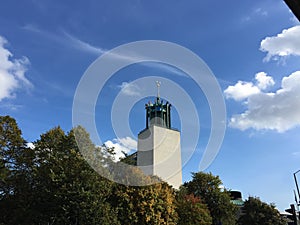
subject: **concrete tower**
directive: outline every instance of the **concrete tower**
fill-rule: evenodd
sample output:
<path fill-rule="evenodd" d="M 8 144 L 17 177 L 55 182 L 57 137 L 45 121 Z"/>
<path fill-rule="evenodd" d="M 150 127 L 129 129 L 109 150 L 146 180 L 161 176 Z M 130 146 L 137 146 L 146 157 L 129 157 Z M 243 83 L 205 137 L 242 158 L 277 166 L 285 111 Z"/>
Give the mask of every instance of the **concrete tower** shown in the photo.
<path fill-rule="evenodd" d="M 146 128 L 139 133 L 138 138 L 137 165 L 148 175 L 155 175 L 167 182 L 175 188 L 179 188 L 182 183 L 181 158 L 180 135 L 179 131 L 171 128 L 171 106 L 168 102 L 164 103 L 160 98 L 159 93 L 160 83 L 157 81 L 157 97 L 154 103 L 149 102 L 149 103 L 145 105 L 146 113 Z"/>

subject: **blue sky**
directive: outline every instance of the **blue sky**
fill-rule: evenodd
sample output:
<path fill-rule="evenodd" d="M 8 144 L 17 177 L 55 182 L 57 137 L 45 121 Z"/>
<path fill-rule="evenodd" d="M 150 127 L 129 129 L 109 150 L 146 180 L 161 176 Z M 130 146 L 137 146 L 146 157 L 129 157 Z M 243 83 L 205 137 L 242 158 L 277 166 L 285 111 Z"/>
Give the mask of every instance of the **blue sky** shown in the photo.
<path fill-rule="evenodd" d="M 215 160 L 205 171 L 219 175 L 227 188 L 242 191 L 243 197 L 256 196 L 269 203 L 274 202 L 281 211 L 294 201 L 293 191 L 295 187 L 292 174 L 300 168 L 300 92 L 300 30 L 299 23 L 283 1 L 266 0 L 224 1 L 214 2 L 206 0 L 202 1 L 67 1 L 34 0 L 22 1 L 2 1 L 0 9 L 0 115 L 8 114 L 16 118 L 26 140 L 32 142 L 39 138 L 40 134 L 58 125 L 68 132 L 72 127 L 72 104 L 77 85 L 86 70 L 92 62 L 107 51 L 123 44 L 144 40 L 161 40 L 175 43 L 189 49 L 203 59 L 217 78 L 225 99 L 227 114 L 227 127 L 223 143 Z M 98 132 L 103 142 L 120 150 L 130 151 L 135 147 L 137 134 L 145 127 L 144 115 L 144 106 L 156 93 L 155 83 L 148 85 L 153 85 L 153 96 L 143 96 L 140 87 L 132 82 L 137 79 L 149 76 L 157 76 L 171 80 L 181 86 L 191 98 L 197 110 L 201 129 L 198 143 L 193 156 L 186 164 L 183 170 L 184 180 L 190 180 L 190 172 L 197 172 L 200 160 L 208 140 L 211 126 L 211 117 L 209 105 L 203 92 L 189 76 L 171 67 L 144 63 L 129 66 L 117 72 L 109 79 L 100 93 L 96 105 L 96 114 L 95 119 Z M 114 100 L 120 92 L 127 97 L 134 96 L 139 99 L 130 110 L 128 121 L 132 134 L 117 138 L 111 123 L 111 113 Z M 172 118 L 173 126 L 179 129 L 183 126 L 180 121 L 179 106 L 174 105 Z M 182 150 L 183 158 L 190 150 L 190 135 L 185 135 Z M 162 83 L 161 89 L 168 100 L 175 94 Z M 193 132 L 194 121 L 187 121 Z M 122 116 L 122 108 L 118 108 Z"/>

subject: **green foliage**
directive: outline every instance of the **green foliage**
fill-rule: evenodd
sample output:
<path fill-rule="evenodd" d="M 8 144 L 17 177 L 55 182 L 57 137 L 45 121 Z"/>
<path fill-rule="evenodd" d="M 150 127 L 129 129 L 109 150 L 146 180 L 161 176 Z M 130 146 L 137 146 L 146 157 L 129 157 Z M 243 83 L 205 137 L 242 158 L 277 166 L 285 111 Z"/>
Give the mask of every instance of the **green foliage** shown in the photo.
<path fill-rule="evenodd" d="M 31 161 L 32 161 L 30 149 L 26 148 L 26 143 L 20 134 L 22 134 L 15 120 L 8 116 L 0 116 L 0 213 L 0 223 L 15 224 L 15 215 L 26 216 L 27 203 L 27 199 L 30 199 L 31 188 L 30 187 L 30 182 L 32 178 Z"/>
<path fill-rule="evenodd" d="M 12 186 L 10 184 L 10 179 L 15 173 L 18 169 L 22 168 L 23 164 L 22 159 L 22 155 L 26 146 L 26 141 L 22 138 L 21 134 L 21 130 L 19 129 L 15 119 L 8 116 L 2 116 L 0 119 L 0 183 L 0 193 L 4 192 L 4 193 L 8 194 L 14 191 Z"/>
<path fill-rule="evenodd" d="M 281 217 L 278 211 L 276 210 L 274 205 L 269 205 L 263 202 L 258 198 L 249 197 L 248 200 L 245 201 L 244 206 L 242 210 L 243 212 L 242 216 L 238 219 L 238 224 L 243 225 L 286 225 L 286 223 Z"/>
<path fill-rule="evenodd" d="M 28 148 L 14 119 L 8 116 L 0 116 L 0 225 L 38 225 L 42 224 L 69 225 L 85 224 L 94 225 L 119 225 L 123 224 L 138 225 L 158 225 L 162 224 L 171 225 L 180 224 L 219 225 L 235 225 L 235 208 L 230 202 L 230 197 L 226 190 L 222 192 L 219 187 L 221 183 L 219 177 L 203 173 L 194 173 L 192 181 L 185 183 L 177 195 L 171 186 L 155 177 L 146 176 L 136 167 L 113 162 L 114 149 L 103 146 L 99 147 L 94 145 L 85 129 L 79 126 L 66 133 L 60 127 L 56 127 L 41 135 L 39 139 L 34 143 L 35 149 Z M 100 176 L 100 174 L 119 180 L 124 184 L 116 184 Z M 136 181 L 147 186 L 125 186 Z M 122 162 L 134 164 L 134 158 L 127 158 Z M 244 223 L 241 218 L 240 225 Z"/>
<path fill-rule="evenodd" d="M 171 225 L 176 223 L 177 218 L 175 208 L 175 194 L 173 188 L 166 183 L 161 181 L 160 179 L 154 176 L 146 176 L 139 168 L 132 166 L 124 165 L 124 163 L 116 163 L 111 171 L 115 179 L 123 183 L 124 184 L 114 184 L 113 192 L 110 201 L 114 207 L 118 212 L 117 216 L 121 224 L 140 225 L 153 225 L 166 224 Z M 127 185 L 137 183 L 145 186 L 143 186 L 129 186 Z"/>
<path fill-rule="evenodd" d="M 232 225 L 236 224 L 236 216 L 235 218 L 237 208 L 230 202 L 230 198 L 229 194 L 226 190 L 222 191 L 220 187 L 222 183 L 218 176 L 213 176 L 210 172 L 209 174 L 201 172 L 193 173 L 193 179 L 189 182 L 185 183 L 184 186 L 186 189 L 188 194 L 193 194 L 203 200 L 207 205 L 212 217 L 212 225 L 218 225 L 222 222 L 222 225 Z"/>
<path fill-rule="evenodd" d="M 128 153 L 122 152 L 124 156 L 120 159 L 120 161 L 129 165 L 131 165 L 136 166 L 137 164 L 137 152 L 134 153 L 130 155 L 126 154 Z"/>
<path fill-rule="evenodd" d="M 88 135 L 82 128 L 72 130 L 66 135 L 61 128 L 57 127 L 41 135 L 40 139 L 34 143 L 35 149 L 26 148 L 25 142 L 21 136 L 21 132 L 17 126 L 15 120 L 9 117 L 0 117 L 0 158 L 1 162 L 0 211 L 0 224 L 108 224 L 120 224 L 115 215 L 115 211 L 107 200 L 111 194 L 113 183 L 99 176 L 87 163 L 79 152 L 77 143 L 75 142 L 74 132 L 80 132 L 81 136 L 81 144 L 86 146 L 87 151 L 100 153 L 99 149 L 95 147 L 89 139 Z"/>
<path fill-rule="evenodd" d="M 175 198 L 174 191 L 166 182 L 162 182 L 146 186 L 136 187 L 132 186 L 128 186 L 117 184 L 115 186 L 112 202 L 116 203 L 114 205 L 118 210 L 118 217 L 122 224 L 139 225 L 157 225 L 164 224 L 171 225 L 176 224 L 176 220 L 177 218 L 175 208 Z"/>
<path fill-rule="evenodd" d="M 207 204 L 202 203 L 201 199 L 198 197 L 194 196 L 194 194 L 188 194 L 187 195 L 185 187 L 181 187 L 180 191 L 177 193 L 176 210 L 178 214 L 178 225 L 209 225 L 212 223 L 212 219 L 209 211 L 206 205 Z"/>
<path fill-rule="evenodd" d="M 42 135 L 40 139 L 35 144 L 36 157 L 35 184 L 35 196 L 37 200 L 34 205 L 39 205 L 37 214 L 42 216 L 38 219 L 47 222 L 55 222 L 55 224 L 80 224 L 84 223 L 91 224 L 103 223 L 105 221 L 109 222 L 113 217 L 113 211 L 106 200 L 110 194 L 111 182 L 99 176 L 86 162 L 79 152 L 77 144 L 74 135 L 74 129 L 67 135 L 58 127 Z M 86 143 L 86 148 L 92 152 L 96 149 L 91 143 L 89 138 L 80 140 Z M 82 130 L 82 136 L 89 137 Z"/>
<path fill-rule="evenodd" d="M 60 127 L 56 127 L 41 135 L 39 139 L 34 143 L 35 149 L 26 148 L 26 143 L 21 136 L 21 131 L 12 117 L 0 117 L 0 183 L 0 225 L 25 225 L 53 224 L 57 225 L 64 224 L 116 225 L 125 224 L 176 224 L 175 199 L 174 191 L 167 183 L 161 183 L 140 187 L 131 187 L 114 183 L 100 176 L 97 172 L 118 178 L 126 184 L 138 179 L 144 184 L 150 184 L 154 181 L 160 181 L 155 177 L 145 176 L 138 168 L 132 167 L 126 170 L 117 163 L 113 163 L 114 150 L 105 146 L 97 147 L 92 143 L 87 132 L 81 127 L 77 127 L 66 134 Z M 84 157 L 89 158 L 90 166 Z"/>

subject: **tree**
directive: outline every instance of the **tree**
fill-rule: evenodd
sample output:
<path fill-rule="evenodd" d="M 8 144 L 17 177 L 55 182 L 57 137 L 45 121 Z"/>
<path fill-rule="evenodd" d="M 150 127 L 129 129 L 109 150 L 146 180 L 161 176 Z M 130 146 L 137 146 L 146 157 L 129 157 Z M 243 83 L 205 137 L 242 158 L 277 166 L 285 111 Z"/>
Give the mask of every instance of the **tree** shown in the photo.
<path fill-rule="evenodd" d="M 19 148 L 24 146 L 24 141 L 21 136 L 21 132 L 17 125 L 16 121 L 12 118 L 8 116 L 1 116 L 0 119 L 0 199 L 6 198 L 12 191 L 12 187 L 9 183 L 10 178 L 13 173 L 11 169 L 15 167 L 16 161 L 16 156 Z"/>
<path fill-rule="evenodd" d="M 31 192 L 30 182 L 32 178 L 31 168 L 32 164 L 32 157 L 33 157 L 31 149 L 26 147 L 26 142 L 22 137 L 22 133 L 14 119 L 8 116 L 0 116 L 0 212 L 0 224 L 5 222 L 5 224 L 15 224 L 17 215 L 21 217 L 25 217 L 28 206 L 27 202 L 30 198 L 32 191 Z"/>
<path fill-rule="evenodd" d="M 70 225 L 87 224 L 119 225 L 124 224 L 140 225 L 181 224 L 200 224 L 206 225 L 211 223 L 211 218 L 208 209 L 212 211 L 214 222 L 221 222 L 225 225 L 232 221 L 226 192 L 221 192 L 219 188 L 220 180 L 210 174 L 193 173 L 193 180 L 185 184 L 186 192 L 177 195 L 177 202 L 174 189 L 157 177 L 146 176 L 138 167 L 113 162 L 114 149 L 104 146 L 98 147 L 93 144 L 87 132 L 81 127 L 76 127 L 66 134 L 60 127 L 56 127 L 41 135 L 39 139 L 33 143 L 35 147 L 29 149 L 15 120 L 8 116 L 0 117 L 0 225 L 28 225 L 52 224 L 59 225 L 66 224 Z M 115 179 L 124 184 L 114 183 L 98 174 L 99 173 Z M 136 182 L 139 186 L 127 186 Z"/>
<path fill-rule="evenodd" d="M 26 143 L 21 136 L 21 131 L 17 126 L 15 120 L 9 117 L 0 117 L 0 156 L 1 168 L 0 173 L 1 177 L 0 194 L 0 225 L 11 225 L 16 224 L 21 225 L 30 224 L 34 225 L 45 224 L 75 224 L 92 224 L 90 225 L 102 224 L 107 225 L 112 224 L 121 225 L 115 215 L 117 213 L 108 200 L 112 190 L 113 183 L 97 174 L 87 163 L 79 151 L 77 143 L 75 140 L 74 132 L 79 132 L 81 140 L 81 144 L 85 146 L 85 151 L 89 151 L 91 155 L 97 155 L 99 160 L 101 150 L 93 145 L 84 129 L 73 129 L 67 134 L 59 127 L 54 128 L 41 135 L 40 139 L 34 143 L 35 148 L 31 149 L 26 147 Z"/>
<path fill-rule="evenodd" d="M 203 200 L 207 205 L 212 217 L 212 225 L 218 225 L 220 224 L 225 225 L 234 225 L 236 222 L 236 208 L 230 201 L 230 196 L 227 190 L 221 191 L 220 187 L 222 183 L 218 176 L 214 176 L 210 173 L 197 172 L 192 174 L 192 180 L 183 184 L 186 189 L 188 194 L 193 194 Z"/>
<path fill-rule="evenodd" d="M 283 220 L 273 204 L 269 205 L 268 204 L 263 202 L 258 198 L 249 197 L 248 200 L 246 200 L 242 209 L 243 213 L 239 219 L 237 224 L 244 225 L 286 225 L 286 221 Z"/>
<path fill-rule="evenodd" d="M 16 171 L 22 167 L 22 152 L 26 147 L 26 143 L 22 136 L 21 130 L 19 129 L 15 119 L 8 116 L 0 116 L 0 191 L 1 197 L 7 196 L 11 193 L 15 192 L 13 185 L 11 182 L 13 180 L 12 177 L 16 175 Z"/>
<path fill-rule="evenodd" d="M 128 186 L 121 184 L 115 184 L 113 193 L 110 201 L 117 210 L 117 216 L 122 224 L 139 225 L 157 225 L 164 224 L 171 225 L 176 224 L 177 216 L 175 209 L 175 194 L 173 188 L 165 182 L 161 181 L 156 177 L 145 176 L 141 170 L 135 167 L 130 168 L 125 170 L 121 173 L 124 179 L 123 183 L 133 183 L 135 179 L 139 179 L 144 186 Z"/>
<path fill-rule="evenodd" d="M 201 199 L 198 197 L 194 196 L 194 194 L 188 194 L 187 195 L 185 187 L 181 187 L 180 191 L 177 193 L 176 198 L 176 209 L 178 216 L 178 225 L 211 225 L 212 221 L 212 219 L 209 211 L 206 205 L 207 204 L 202 203 Z"/>
<path fill-rule="evenodd" d="M 130 155 L 125 152 L 122 152 L 124 156 L 120 158 L 120 161 L 129 165 L 131 165 L 136 166 L 137 164 L 137 152 L 135 152 L 132 154 L 130 154 Z"/>
<path fill-rule="evenodd" d="M 26 145 L 25 141 L 22 137 L 22 133 L 17 124 L 15 120 L 9 116 L 0 116 L 0 157 L 2 166 L 6 166 L 7 168 L 14 169 L 21 165 L 21 162 L 19 161 L 20 157 L 19 157 L 22 153 L 22 149 L 24 149 Z"/>
<path fill-rule="evenodd" d="M 90 151 L 92 154 L 99 151 L 89 139 L 89 135 L 81 127 L 80 130 L 73 129 L 67 135 L 59 126 L 41 135 L 41 139 L 35 142 L 36 160 L 36 167 L 34 183 L 35 195 L 35 200 L 32 207 L 36 211 L 35 215 L 36 223 L 65 224 L 119 224 L 112 208 L 107 200 L 111 193 L 113 183 L 98 175 L 88 164 L 79 151 L 77 143 L 75 139 L 74 132 L 81 132 L 81 137 L 86 137 L 81 139 L 82 143 L 86 147 L 85 151 Z"/>

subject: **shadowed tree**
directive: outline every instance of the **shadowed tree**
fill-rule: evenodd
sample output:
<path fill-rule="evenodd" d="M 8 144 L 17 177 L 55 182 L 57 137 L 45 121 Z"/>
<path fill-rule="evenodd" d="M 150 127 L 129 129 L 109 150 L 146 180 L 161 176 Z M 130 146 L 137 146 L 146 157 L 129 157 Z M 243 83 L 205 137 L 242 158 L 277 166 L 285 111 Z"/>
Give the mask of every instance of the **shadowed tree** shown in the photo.
<path fill-rule="evenodd" d="M 174 189 L 165 182 L 162 182 L 156 177 L 145 176 L 139 168 L 131 167 L 121 173 L 123 177 L 123 183 L 129 182 L 134 182 L 134 179 L 139 179 L 141 184 L 146 186 L 128 186 L 120 184 L 115 184 L 113 194 L 111 200 L 112 203 L 118 212 L 118 217 L 121 223 L 121 224 L 140 225 L 158 225 L 162 224 L 175 225 L 177 220 Z M 153 181 L 158 182 L 150 185 Z"/>
<path fill-rule="evenodd" d="M 112 183 L 95 172 L 88 164 L 79 151 L 77 143 L 75 139 L 74 132 L 80 133 L 81 140 L 81 145 L 85 145 L 85 150 L 91 154 L 100 154 L 98 149 L 90 141 L 89 136 L 83 128 L 76 128 L 70 131 L 67 135 L 58 127 L 57 127 L 40 136 L 42 137 L 35 144 L 35 149 L 37 158 L 36 165 L 36 171 L 35 184 L 36 192 L 39 200 L 35 202 L 41 216 L 38 221 L 42 221 L 56 224 L 119 224 L 107 199 L 111 193 Z"/>
<path fill-rule="evenodd" d="M 244 212 L 241 216 L 238 221 L 238 224 L 243 225 L 286 225 L 287 223 L 281 217 L 278 211 L 276 210 L 274 205 L 269 205 L 263 202 L 258 198 L 249 197 L 245 202 L 242 211 Z"/>
<path fill-rule="evenodd" d="M 186 189 L 188 194 L 193 194 L 203 200 L 207 205 L 212 217 L 212 225 L 218 225 L 220 224 L 225 225 L 232 225 L 236 224 L 236 212 L 237 208 L 230 202 L 230 195 L 226 190 L 222 191 L 220 187 L 222 183 L 218 176 L 214 176 L 210 173 L 197 172 L 192 174 L 192 180 L 183 184 Z"/>
<path fill-rule="evenodd" d="M 89 135 L 82 128 L 74 129 L 67 134 L 59 127 L 54 128 L 41 135 L 40 139 L 34 143 L 35 149 L 26 148 L 26 143 L 21 136 L 21 132 L 14 119 L 7 117 L 0 117 L 0 161 L 1 167 L 0 174 L 1 178 L 0 195 L 0 224 L 6 225 L 15 224 L 21 225 L 34 224 L 107 224 L 119 224 L 115 211 L 107 200 L 111 194 L 113 183 L 98 175 L 88 164 L 80 153 L 74 135 L 74 131 L 80 134 L 81 142 L 91 154 L 96 154 L 99 160 L 101 149 L 95 147 L 89 139 Z"/>
<path fill-rule="evenodd" d="M 182 186 L 176 196 L 176 210 L 178 214 L 178 225 L 211 225 L 212 221 L 212 219 L 209 211 L 206 205 L 207 204 L 202 203 L 201 199 L 198 197 L 194 196 L 194 194 L 188 194 L 186 193 L 186 189 Z"/>
<path fill-rule="evenodd" d="M 14 119 L 8 116 L 0 116 L 0 213 L 0 224 L 16 224 L 17 221 L 16 217 L 27 217 L 26 213 L 29 207 L 28 203 L 31 199 L 32 193 L 31 183 L 32 179 L 32 163 L 33 153 L 31 149 L 26 147 L 26 142 L 22 137 L 22 133 Z"/>

